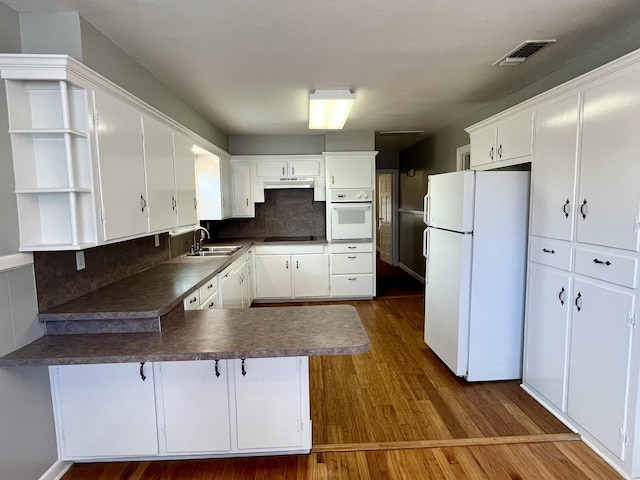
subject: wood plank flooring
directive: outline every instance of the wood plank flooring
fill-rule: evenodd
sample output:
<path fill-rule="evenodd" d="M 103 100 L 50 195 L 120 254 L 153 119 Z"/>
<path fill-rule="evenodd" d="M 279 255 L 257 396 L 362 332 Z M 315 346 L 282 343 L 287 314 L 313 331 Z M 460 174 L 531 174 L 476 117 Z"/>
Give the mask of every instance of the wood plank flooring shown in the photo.
<path fill-rule="evenodd" d="M 618 479 L 622 478 L 563 425 L 523 391 L 518 381 L 471 383 L 455 378 L 422 341 L 423 315 L 423 296 L 414 294 L 402 296 L 395 290 L 394 295 L 369 301 L 343 302 L 356 306 L 371 340 L 369 353 L 354 356 L 310 357 L 311 405 L 314 449 L 310 455 L 182 461 L 127 462 L 74 465 L 62 480 L 187 480 L 237 479 L 242 480 L 300 479 L 315 480 L 477 479 L 481 480 Z"/>

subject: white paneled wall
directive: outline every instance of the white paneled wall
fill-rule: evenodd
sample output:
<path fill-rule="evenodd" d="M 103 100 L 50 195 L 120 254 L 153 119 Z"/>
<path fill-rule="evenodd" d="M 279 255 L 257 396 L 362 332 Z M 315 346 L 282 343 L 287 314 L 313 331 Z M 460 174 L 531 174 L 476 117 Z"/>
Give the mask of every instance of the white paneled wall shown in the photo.
<path fill-rule="evenodd" d="M 31 480 L 42 478 L 54 478 L 52 471 L 61 468 L 56 463 L 58 459 L 48 373 L 47 367 L 0 368 L 0 479 Z M 33 266 L 29 255 L 0 256 L 0 355 L 6 354 L 29 343 L 43 335 L 43 329 L 37 320 L 37 301 Z"/>

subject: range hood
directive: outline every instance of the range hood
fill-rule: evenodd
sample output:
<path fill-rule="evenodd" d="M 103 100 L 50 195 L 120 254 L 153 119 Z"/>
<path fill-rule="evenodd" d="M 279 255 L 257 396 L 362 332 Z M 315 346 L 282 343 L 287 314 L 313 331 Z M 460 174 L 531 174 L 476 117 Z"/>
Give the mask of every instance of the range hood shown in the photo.
<path fill-rule="evenodd" d="M 314 177 L 279 177 L 277 178 L 267 178 L 263 179 L 263 183 L 264 189 L 272 189 L 295 188 L 314 188 Z"/>

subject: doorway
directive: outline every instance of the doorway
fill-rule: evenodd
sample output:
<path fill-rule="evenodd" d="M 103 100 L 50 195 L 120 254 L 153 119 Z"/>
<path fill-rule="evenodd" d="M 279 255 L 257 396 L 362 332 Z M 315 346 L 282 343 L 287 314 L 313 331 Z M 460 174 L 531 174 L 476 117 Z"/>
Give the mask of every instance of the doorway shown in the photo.
<path fill-rule="evenodd" d="M 390 265 L 396 264 L 394 255 L 395 247 L 395 223 L 394 218 L 395 204 L 394 200 L 396 173 L 376 173 L 377 189 L 377 230 L 376 228 L 377 249 L 379 253 L 380 260 Z"/>

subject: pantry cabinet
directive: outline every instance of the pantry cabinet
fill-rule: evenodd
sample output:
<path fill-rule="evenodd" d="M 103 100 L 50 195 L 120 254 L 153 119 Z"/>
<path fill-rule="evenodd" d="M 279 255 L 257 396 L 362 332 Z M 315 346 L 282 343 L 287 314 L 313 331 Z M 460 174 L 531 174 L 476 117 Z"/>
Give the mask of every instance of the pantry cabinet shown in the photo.
<path fill-rule="evenodd" d="M 151 363 L 121 363 L 123 364 L 71 365 L 51 367 L 53 396 L 56 407 L 55 414 L 59 446 L 62 459 L 72 459 L 158 455 L 158 449 L 153 367 Z"/>

